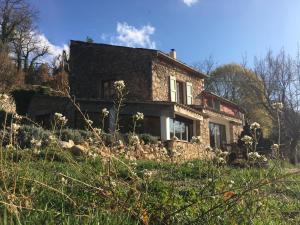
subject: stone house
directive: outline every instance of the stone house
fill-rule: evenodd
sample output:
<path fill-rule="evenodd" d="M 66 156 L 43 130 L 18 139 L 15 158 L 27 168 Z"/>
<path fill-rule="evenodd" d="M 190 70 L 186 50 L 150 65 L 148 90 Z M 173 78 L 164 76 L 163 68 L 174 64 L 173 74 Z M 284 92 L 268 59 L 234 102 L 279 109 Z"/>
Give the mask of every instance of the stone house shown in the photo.
<path fill-rule="evenodd" d="M 114 130 L 114 113 L 113 98 L 114 94 L 113 83 L 118 80 L 124 80 L 128 92 L 124 106 L 121 112 L 120 128 L 122 132 L 130 131 L 132 124 L 132 115 L 141 111 L 145 117 L 136 130 L 140 133 L 149 133 L 158 137 L 163 141 L 172 140 L 175 136 L 181 143 L 188 143 L 193 136 L 201 136 L 204 145 L 221 148 L 228 144 L 236 141 L 241 130 L 243 122 L 243 110 L 236 104 L 204 90 L 204 81 L 207 76 L 192 67 L 176 59 L 176 51 L 173 50 L 168 54 L 158 50 L 125 47 L 103 44 L 90 43 L 78 41 L 71 41 L 70 45 L 69 72 L 69 81 L 71 93 L 76 97 L 76 101 L 80 104 L 81 110 L 89 116 L 96 126 L 100 124 L 100 113 L 103 108 L 109 108 L 110 115 L 105 124 L 105 130 L 110 131 Z M 39 122 L 49 123 L 49 116 L 55 112 L 61 112 L 69 118 L 69 127 L 80 127 L 84 126 L 80 116 L 68 101 L 62 97 L 39 96 L 32 100 L 28 115 Z"/>

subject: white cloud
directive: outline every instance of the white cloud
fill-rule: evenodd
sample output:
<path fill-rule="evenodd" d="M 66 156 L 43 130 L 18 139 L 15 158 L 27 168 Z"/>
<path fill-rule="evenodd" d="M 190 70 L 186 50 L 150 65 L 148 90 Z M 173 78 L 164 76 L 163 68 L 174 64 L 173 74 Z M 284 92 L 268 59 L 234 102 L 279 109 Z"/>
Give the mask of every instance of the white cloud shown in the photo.
<path fill-rule="evenodd" d="M 48 55 L 44 57 L 43 61 L 48 62 L 49 62 L 55 58 L 56 57 L 62 54 L 63 49 L 64 50 L 68 53 L 69 53 L 69 46 L 66 44 L 65 44 L 61 46 L 56 45 L 52 44 L 44 34 L 39 33 L 35 35 L 40 44 L 41 48 L 44 46 L 48 46 L 48 50 L 49 54 Z"/>
<path fill-rule="evenodd" d="M 199 1 L 197 0 L 182 0 L 184 4 L 185 4 L 190 7 L 191 6 L 197 3 Z"/>
<path fill-rule="evenodd" d="M 151 35 L 153 35 L 155 31 L 154 27 L 150 25 L 147 25 L 143 26 L 139 29 L 133 26 L 129 25 L 125 22 L 121 23 L 117 22 L 117 28 L 116 30 L 117 34 L 111 36 L 111 44 L 120 45 L 129 47 L 133 47 L 152 48 L 152 49 L 156 48 L 156 42 L 151 40 Z"/>

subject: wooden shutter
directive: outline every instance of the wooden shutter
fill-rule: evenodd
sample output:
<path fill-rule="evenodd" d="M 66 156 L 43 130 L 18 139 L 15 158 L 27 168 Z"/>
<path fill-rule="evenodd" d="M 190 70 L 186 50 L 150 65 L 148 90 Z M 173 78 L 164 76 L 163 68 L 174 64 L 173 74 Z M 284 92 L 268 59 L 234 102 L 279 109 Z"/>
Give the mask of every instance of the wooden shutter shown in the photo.
<path fill-rule="evenodd" d="M 171 102 L 177 102 L 177 98 L 176 87 L 176 77 L 172 76 L 170 76 L 170 90 Z"/>
<path fill-rule="evenodd" d="M 193 94 L 192 87 L 192 83 L 188 82 L 186 82 L 186 88 L 187 104 L 189 105 L 193 104 Z"/>

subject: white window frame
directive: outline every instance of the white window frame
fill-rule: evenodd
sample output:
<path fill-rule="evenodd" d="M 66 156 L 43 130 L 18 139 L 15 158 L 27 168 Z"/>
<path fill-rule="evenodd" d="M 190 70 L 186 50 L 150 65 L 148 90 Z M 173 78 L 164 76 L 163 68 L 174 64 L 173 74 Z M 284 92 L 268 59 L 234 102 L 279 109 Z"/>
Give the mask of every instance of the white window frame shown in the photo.
<path fill-rule="evenodd" d="M 177 102 L 177 93 L 176 89 L 177 91 L 176 84 L 176 77 L 172 76 L 170 76 L 170 94 L 171 102 Z"/>
<path fill-rule="evenodd" d="M 193 103 L 193 87 L 191 82 L 186 82 L 186 91 L 187 105 L 192 105 Z"/>

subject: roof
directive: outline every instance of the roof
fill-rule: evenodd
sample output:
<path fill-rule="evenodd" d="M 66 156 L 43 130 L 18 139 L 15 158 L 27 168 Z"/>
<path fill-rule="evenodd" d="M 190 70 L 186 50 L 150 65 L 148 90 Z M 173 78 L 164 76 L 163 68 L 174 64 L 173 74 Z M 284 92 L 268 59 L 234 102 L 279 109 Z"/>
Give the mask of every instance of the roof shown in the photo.
<path fill-rule="evenodd" d="M 181 67 L 182 68 L 189 71 L 194 74 L 202 78 L 207 78 L 208 76 L 202 73 L 197 69 L 191 66 L 190 66 L 183 62 L 177 59 L 172 58 L 170 55 L 159 50 L 154 49 L 142 48 L 138 48 L 122 46 L 114 45 L 99 43 L 91 43 L 82 41 L 74 40 L 70 40 L 70 45 L 74 43 L 76 43 L 82 45 L 88 45 L 103 46 L 107 46 L 121 48 L 133 49 L 147 51 L 157 56 L 163 57 L 165 59 L 169 61 L 169 62 Z"/>

